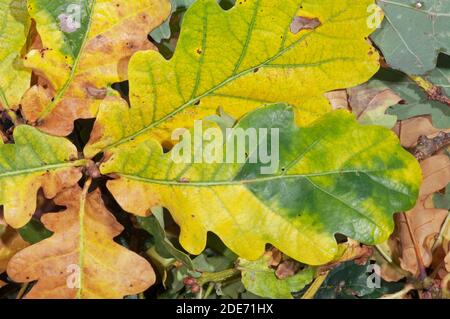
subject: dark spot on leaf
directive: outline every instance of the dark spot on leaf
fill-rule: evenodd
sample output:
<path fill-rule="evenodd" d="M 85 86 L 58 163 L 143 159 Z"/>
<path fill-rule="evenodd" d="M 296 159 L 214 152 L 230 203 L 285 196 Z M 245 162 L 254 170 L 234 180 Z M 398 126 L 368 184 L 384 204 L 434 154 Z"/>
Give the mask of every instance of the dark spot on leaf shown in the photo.
<path fill-rule="evenodd" d="M 290 29 L 291 33 L 296 34 L 300 32 L 302 30 L 313 30 L 320 26 L 321 24 L 320 20 L 317 18 L 312 18 L 296 16 L 293 20 L 291 24 Z"/>

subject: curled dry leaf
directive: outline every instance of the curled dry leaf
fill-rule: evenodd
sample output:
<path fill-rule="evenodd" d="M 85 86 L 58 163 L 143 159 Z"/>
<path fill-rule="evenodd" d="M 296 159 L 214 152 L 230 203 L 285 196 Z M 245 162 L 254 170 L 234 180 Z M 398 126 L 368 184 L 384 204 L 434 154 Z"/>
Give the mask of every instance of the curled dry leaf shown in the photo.
<path fill-rule="evenodd" d="M 155 282 L 155 275 L 149 263 L 143 258 L 114 242 L 113 238 L 117 236 L 123 231 L 122 227 L 105 207 L 98 190 L 88 194 L 77 186 L 57 196 L 55 200 L 56 204 L 68 207 L 64 212 L 46 214 L 41 219 L 46 228 L 55 233 L 51 237 L 31 246 L 15 255 L 10 261 L 7 271 L 10 278 L 17 282 L 26 282 L 37 281 L 26 297 L 31 299 L 52 298 L 118 298 L 139 293 L 145 290 Z"/>
<path fill-rule="evenodd" d="M 395 130 L 400 139 L 402 146 L 408 149 L 411 149 L 417 146 L 420 136 L 426 136 L 429 138 L 433 138 L 437 136 L 440 131 L 450 133 L 450 129 L 444 130 L 440 130 L 434 127 L 433 126 L 430 117 L 417 117 L 413 118 L 399 122 Z"/>
<path fill-rule="evenodd" d="M 338 109 L 342 109 L 347 110 L 349 109 L 347 90 L 338 90 L 334 91 L 328 92 L 324 95 L 329 101 L 334 110 Z"/>
<path fill-rule="evenodd" d="M 349 99 L 349 103 L 353 113 L 357 116 L 358 120 L 361 124 L 371 124 L 380 125 L 389 128 L 394 127 L 397 121 L 397 116 L 385 114 L 387 109 L 392 106 L 397 104 L 402 101 L 402 98 L 400 97 L 387 87 L 377 82 L 370 82 L 347 90 Z"/>
<path fill-rule="evenodd" d="M 339 90 L 326 93 L 325 96 L 329 101 L 334 109 L 343 109 L 350 110 L 356 115 L 358 120 L 361 124 L 372 125 L 378 125 L 390 128 L 394 127 L 397 121 L 397 116 L 385 114 L 388 108 L 399 103 L 399 102 L 403 100 L 390 89 L 377 81 L 373 81 L 368 83 L 345 90 Z"/>
<path fill-rule="evenodd" d="M 46 88 L 41 86 L 30 88 L 21 103 L 22 112 L 28 122 L 39 126 L 43 131 L 57 135 L 67 135 L 73 130 L 73 121 L 79 118 L 94 118 L 100 104 L 109 103 L 115 99 L 106 99 L 107 89 L 113 83 L 127 80 L 128 60 L 136 51 L 154 48 L 147 38 L 148 32 L 162 23 L 170 13 L 170 0 L 98 1 L 82 1 L 72 5 L 65 0 L 29 0 L 28 5 L 29 13 L 36 22 L 36 26 L 42 41 L 42 48 L 33 50 L 26 55 L 24 64 L 32 69 L 40 76 L 46 79 L 50 85 Z"/>
<path fill-rule="evenodd" d="M 423 262 L 423 266 L 428 267 L 432 261 L 432 249 L 437 237 L 448 214 L 447 210 L 434 208 L 430 199 L 432 194 L 446 187 L 450 180 L 450 160 L 448 156 L 444 155 L 440 155 L 429 158 L 421 163 L 424 179 L 420 192 L 419 199 L 415 208 L 405 214 L 398 214 L 396 217 L 396 229 L 389 242 L 393 255 L 399 259 L 401 267 L 414 275 L 418 276 L 421 270 L 419 265 Z"/>

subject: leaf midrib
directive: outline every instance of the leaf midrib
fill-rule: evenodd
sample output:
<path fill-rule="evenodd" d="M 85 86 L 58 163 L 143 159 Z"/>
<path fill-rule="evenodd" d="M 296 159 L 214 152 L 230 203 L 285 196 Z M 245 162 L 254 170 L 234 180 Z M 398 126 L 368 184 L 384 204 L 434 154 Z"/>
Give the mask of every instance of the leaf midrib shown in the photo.
<path fill-rule="evenodd" d="M 217 85 L 208 90 L 199 96 L 193 97 L 187 102 L 182 105 L 162 118 L 152 123 L 140 130 L 135 133 L 121 139 L 116 142 L 109 145 L 103 148 L 102 151 L 106 151 L 114 148 L 135 139 L 141 135 L 163 123 L 173 117 L 177 114 L 181 112 L 185 109 L 191 106 L 199 100 L 208 96 L 229 83 L 234 81 L 252 72 L 256 69 L 260 69 L 265 67 L 271 62 L 277 59 L 284 54 L 296 46 L 304 40 L 311 35 L 315 34 L 316 30 L 321 28 L 317 28 L 305 34 L 287 47 L 282 49 L 275 55 L 269 59 L 263 62 L 258 65 L 242 71 L 234 75 Z M 322 25 L 329 23 L 335 16 L 339 16 L 342 12 L 338 12 L 327 20 Z"/>
<path fill-rule="evenodd" d="M 86 164 L 86 160 L 77 160 L 77 161 L 54 164 L 37 167 L 26 169 L 11 171 L 3 173 L 0 173 L 0 179 L 8 177 L 11 177 L 25 175 L 30 175 L 34 173 L 60 169 L 60 168 L 79 167 L 83 166 Z"/>
<path fill-rule="evenodd" d="M 78 69 L 78 65 L 85 48 L 90 32 L 91 27 L 94 13 L 94 8 L 97 0 L 92 0 L 92 2 L 89 11 L 90 16 L 89 17 L 89 22 L 85 33 L 83 39 L 82 45 L 76 58 L 73 64 L 69 77 L 62 88 L 57 94 L 54 98 L 51 103 L 46 106 L 40 114 L 37 121 L 41 121 L 45 119 L 55 108 L 61 99 L 67 91 L 72 83 Z"/>
<path fill-rule="evenodd" d="M 171 180 L 163 180 L 148 178 L 134 175 L 119 173 L 115 174 L 121 177 L 152 184 L 171 185 L 186 187 L 201 187 L 224 186 L 234 186 L 259 183 L 283 179 L 292 179 L 327 176 L 331 175 L 354 174 L 366 174 L 390 171 L 400 169 L 402 168 L 393 168 L 389 169 L 363 170 L 352 170 L 332 171 L 315 173 L 303 174 L 280 175 L 244 180 L 224 181 L 190 182 L 186 182 Z"/>

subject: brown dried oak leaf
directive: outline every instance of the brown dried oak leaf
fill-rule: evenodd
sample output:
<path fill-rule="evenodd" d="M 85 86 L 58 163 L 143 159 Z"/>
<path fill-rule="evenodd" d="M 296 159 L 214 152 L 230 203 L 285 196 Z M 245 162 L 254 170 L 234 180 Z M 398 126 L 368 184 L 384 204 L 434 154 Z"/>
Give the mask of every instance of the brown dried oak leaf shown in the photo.
<path fill-rule="evenodd" d="M 59 213 L 50 213 L 43 216 L 41 220 L 46 227 L 54 233 L 51 237 L 25 249 L 14 256 L 8 265 L 7 271 L 10 278 L 17 282 L 30 282 L 38 280 L 26 297 L 30 299 L 67 299 L 71 298 L 88 299 L 92 298 L 111 299 L 122 298 L 127 295 L 133 295 L 144 291 L 155 282 L 155 275 L 153 269 L 145 259 L 114 242 L 113 238 L 122 232 L 123 228 L 105 207 L 98 189 L 88 195 L 86 189 L 82 191 L 78 186 L 63 192 L 54 199 L 56 204 L 67 207 L 66 211 Z"/>

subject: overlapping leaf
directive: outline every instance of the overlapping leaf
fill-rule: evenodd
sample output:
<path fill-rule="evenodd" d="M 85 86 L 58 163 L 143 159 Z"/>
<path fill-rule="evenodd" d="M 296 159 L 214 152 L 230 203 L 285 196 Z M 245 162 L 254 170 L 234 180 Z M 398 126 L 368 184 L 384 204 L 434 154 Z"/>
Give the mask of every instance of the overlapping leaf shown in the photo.
<path fill-rule="evenodd" d="M 266 243 L 271 243 L 292 258 L 310 264 L 324 264 L 336 256 L 337 248 L 334 233 L 341 233 L 367 244 L 373 244 L 385 241 L 393 229 L 392 213 L 413 207 L 417 195 L 421 177 L 419 166 L 412 156 L 401 148 L 396 137 L 389 131 L 380 127 L 360 126 L 350 113 L 339 111 L 329 113 L 309 128 L 298 128 L 294 123 L 294 110 L 282 104 L 268 106 L 253 112 L 242 119 L 235 129 L 257 128 L 278 128 L 280 132 L 280 155 L 279 166 L 274 174 L 264 175 L 260 172 L 261 164 L 221 164 L 215 163 L 177 164 L 172 161 L 171 153 L 163 154 L 161 144 L 151 140 L 114 155 L 100 168 L 103 174 L 113 173 L 119 178 L 108 183 L 108 187 L 125 210 L 140 215 L 147 215 L 151 206 L 166 206 L 181 228 L 180 242 L 190 253 L 197 254 L 204 249 L 208 230 L 218 234 L 225 244 L 242 257 L 249 260 L 257 259 L 262 255 Z M 204 141 L 204 148 L 208 148 L 209 142 Z M 233 143 L 231 136 L 226 143 Z"/>
<path fill-rule="evenodd" d="M 153 136 L 163 141 L 168 139 L 173 128 L 192 126 L 192 120 L 215 114 L 216 108 L 221 107 L 233 117 L 238 118 L 265 103 L 288 102 L 296 108 L 298 122 L 304 124 L 310 123 L 332 108 L 322 94 L 330 90 L 357 85 L 369 79 L 378 69 L 378 55 L 365 39 L 374 29 L 369 28 L 367 8 L 374 1 L 332 0 L 317 1 L 313 0 L 286 0 L 281 3 L 271 0 L 256 0 L 238 1 L 232 9 L 225 11 L 218 5 L 216 0 L 198 0 L 190 7 L 185 16 L 175 54 L 169 62 L 156 52 L 138 52 L 130 61 L 129 72 L 131 108 L 124 104 L 101 107 L 90 144 L 84 152 L 88 156 L 120 146 L 125 149 L 134 142 Z M 320 23 L 315 28 L 303 30 L 295 34 L 291 32 L 291 23 L 296 16 L 318 19 Z"/>
<path fill-rule="evenodd" d="M 430 266 L 432 262 L 432 249 L 439 234 L 444 222 L 448 215 L 448 209 L 436 209 L 431 205 L 427 204 L 427 200 L 431 201 L 432 194 L 446 187 L 450 180 L 450 159 L 445 155 L 437 155 L 426 160 L 421 164 L 424 176 L 424 181 L 421 188 L 419 199 L 416 206 L 406 214 L 396 215 L 397 225 L 396 230 L 393 235 L 390 242 L 394 255 L 400 262 L 402 268 L 417 276 L 420 274 L 419 261 L 426 267 Z"/>
<path fill-rule="evenodd" d="M 16 230 L 8 227 L 5 231 L 0 237 L 0 274 L 6 271 L 7 265 L 11 258 L 19 251 L 27 247 L 29 245 L 21 237 Z"/>
<path fill-rule="evenodd" d="M 6 223 L 15 228 L 20 228 L 28 222 L 35 211 L 37 191 L 42 187 L 47 198 L 53 198 L 62 189 L 73 186 L 81 177 L 81 172 L 77 166 L 83 166 L 84 161 L 77 161 L 78 155 L 76 147 L 69 141 L 64 138 L 49 136 L 32 127 L 21 125 L 14 130 L 14 144 L 0 144 L 0 202 L 4 207 L 4 216 Z"/>
<path fill-rule="evenodd" d="M 75 187 L 59 195 L 55 200 L 57 204 L 67 206 L 67 210 L 63 212 L 46 214 L 42 219 L 46 227 L 55 234 L 50 237 L 16 254 L 11 260 L 8 266 L 8 275 L 17 282 L 28 282 L 37 280 L 31 291 L 27 294 L 27 298 L 118 298 L 139 293 L 145 290 L 155 282 L 155 276 L 153 270 L 146 260 L 114 242 L 113 238 L 122 232 L 123 228 L 106 208 L 103 203 L 99 191 L 88 194 Z"/>
<path fill-rule="evenodd" d="M 313 280 L 315 272 L 315 268 L 307 268 L 299 272 L 293 276 L 285 279 L 278 279 L 275 274 L 275 270 L 269 267 L 267 257 L 265 256 L 256 261 L 250 261 L 239 259 L 238 266 L 242 273 L 242 281 L 245 287 L 248 291 L 264 298 L 281 299 L 293 299 L 292 293 L 299 292 L 308 284 Z"/>
<path fill-rule="evenodd" d="M 170 39 L 171 35 L 170 19 L 168 19 L 161 25 L 153 31 L 151 32 L 151 36 L 155 41 L 159 43 L 163 40 L 168 39 Z M 172 14 L 178 10 L 184 10 L 188 8 L 195 0 L 171 0 L 172 6 Z"/>
<path fill-rule="evenodd" d="M 397 116 L 399 120 L 404 120 L 418 116 L 429 115 L 432 117 L 433 125 L 437 128 L 445 129 L 450 127 L 450 107 L 442 103 L 436 101 L 430 100 L 425 91 L 405 75 L 393 70 L 383 69 L 371 80 L 387 86 L 402 98 L 404 102 L 400 105 L 397 105 L 389 110 L 388 113 Z M 442 94 L 450 95 L 450 56 L 439 60 L 438 67 L 425 77 L 425 78 L 436 86 L 442 88 Z"/>
<path fill-rule="evenodd" d="M 36 21 L 37 29 L 42 40 L 43 48 L 32 50 L 25 58 L 25 64 L 47 80 L 48 85 L 36 86 L 30 89 L 22 101 L 22 111 L 28 121 L 37 124 L 42 130 L 59 135 L 67 135 L 73 130 L 73 120 L 80 118 L 94 118 L 100 103 L 110 103 L 104 97 L 115 94 L 109 92 L 109 86 L 114 83 L 126 80 L 128 61 L 132 54 L 140 50 L 152 48 L 147 38 L 147 33 L 163 22 L 170 12 L 170 0 L 106 1 L 86 0 L 76 0 L 69 3 L 64 0 L 29 0 L 28 6 L 31 17 Z"/>
<path fill-rule="evenodd" d="M 31 72 L 22 65 L 20 58 L 22 52 L 25 46 L 31 21 L 27 11 L 27 0 L 0 0 L 0 7 L 1 16 L 0 27 L 0 107 L 7 108 L 11 108 L 18 105 L 21 97 L 30 85 Z"/>
<path fill-rule="evenodd" d="M 424 0 L 417 1 L 405 0 L 376 0 L 385 13 L 385 19 L 381 29 L 376 33 L 372 37 L 377 45 L 382 51 L 389 65 L 394 68 L 413 75 L 417 75 L 424 74 L 432 70 L 436 67 L 437 59 L 440 52 L 450 54 L 450 35 L 448 32 L 450 4 L 448 1 Z"/>

